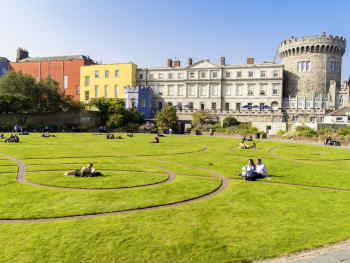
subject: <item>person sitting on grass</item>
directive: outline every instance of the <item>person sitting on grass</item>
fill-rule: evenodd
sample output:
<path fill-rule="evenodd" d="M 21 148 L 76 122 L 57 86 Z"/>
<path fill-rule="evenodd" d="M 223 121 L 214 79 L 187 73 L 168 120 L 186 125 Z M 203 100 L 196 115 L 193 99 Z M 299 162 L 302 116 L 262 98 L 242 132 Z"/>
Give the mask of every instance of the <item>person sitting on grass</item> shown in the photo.
<path fill-rule="evenodd" d="M 102 176 L 102 174 L 101 172 L 97 172 L 93 167 L 93 163 L 89 163 L 85 168 L 85 166 L 80 169 L 72 170 L 65 173 L 63 174 L 66 175 L 73 175 L 77 177 L 89 177 Z"/>
<path fill-rule="evenodd" d="M 130 138 L 133 137 L 133 133 L 129 133 L 126 135 Z"/>
<path fill-rule="evenodd" d="M 18 143 L 19 141 L 19 137 L 15 134 L 16 135 L 11 134 L 10 137 L 4 140 L 5 143 L 13 143 L 11 142 Z"/>
<path fill-rule="evenodd" d="M 257 179 L 267 177 L 269 176 L 266 168 L 265 164 L 263 164 L 261 159 L 259 158 L 258 157 L 256 165 L 256 169 L 255 174 L 256 172 L 256 177 Z"/>
<path fill-rule="evenodd" d="M 0 134 L 0 139 L 4 139 L 4 134 Z"/>
<path fill-rule="evenodd" d="M 115 139 L 115 138 L 114 134 L 107 134 L 106 137 L 106 139 Z"/>
<path fill-rule="evenodd" d="M 159 143 L 159 137 L 157 136 L 155 136 L 153 141 L 150 143 Z"/>
<path fill-rule="evenodd" d="M 248 177 L 253 177 L 256 170 L 256 165 L 254 163 L 253 159 L 249 159 L 248 162 L 248 164 L 243 167 L 242 168 L 242 172 L 237 176 Z"/>

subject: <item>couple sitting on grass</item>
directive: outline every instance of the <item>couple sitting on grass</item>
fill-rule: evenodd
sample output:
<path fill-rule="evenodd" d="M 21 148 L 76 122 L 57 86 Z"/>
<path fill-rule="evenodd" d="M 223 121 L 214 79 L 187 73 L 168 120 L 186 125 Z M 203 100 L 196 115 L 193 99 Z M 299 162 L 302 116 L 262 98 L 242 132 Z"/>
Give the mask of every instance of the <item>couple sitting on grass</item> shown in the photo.
<path fill-rule="evenodd" d="M 116 136 L 113 134 L 107 134 L 106 137 L 106 139 L 122 139 L 122 136 Z"/>
<path fill-rule="evenodd" d="M 5 143 L 13 143 L 11 142 L 18 143 L 19 141 L 19 137 L 16 133 L 15 135 L 11 134 L 10 137 L 4 140 Z M 4 136 L 1 137 L 4 138 Z"/>
<path fill-rule="evenodd" d="M 261 179 L 265 177 L 268 177 L 268 172 L 267 174 L 266 166 L 263 164 L 261 159 L 257 159 L 257 164 L 254 164 L 254 163 L 253 159 L 249 159 L 248 162 L 249 163 L 242 168 L 242 173 L 239 174 L 239 176 L 241 176 L 245 178 L 246 180 L 250 181 L 254 181 L 257 179 Z"/>
<path fill-rule="evenodd" d="M 73 175 L 77 177 L 89 177 L 102 176 L 102 174 L 101 172 L 97 172 L 93 167 L 93 163 L 89 163 L 86 167 L 82 167 L 79 171 L 78 169 L 69 171 L 63 174 L 66 175 Z"/>

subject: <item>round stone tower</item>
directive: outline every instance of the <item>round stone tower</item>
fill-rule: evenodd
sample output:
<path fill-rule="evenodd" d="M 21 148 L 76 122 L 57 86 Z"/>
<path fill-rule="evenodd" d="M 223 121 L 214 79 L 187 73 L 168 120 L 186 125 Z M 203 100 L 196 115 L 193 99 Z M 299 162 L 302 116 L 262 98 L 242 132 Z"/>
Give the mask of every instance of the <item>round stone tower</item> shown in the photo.
<path fill-rule="evenodd" d="M 327 35 L 324 33 L 320 36 L 309 36 L 297 38 L 292 36 L 289 40 L 284 40 L 280 45 L 278 50 L 281 61 L 284 66 L 285 80 L 284 97 L 289 97 L 303 96 L 307 97 L 320 96 L 325 97 L 328 93 L 330 85 L 330 81 L 333 80 L 340 85 L 341 81 L 341 75 L 342 57 L 345 52 L 346 46 L 346 40 L 342 37 Z"/>

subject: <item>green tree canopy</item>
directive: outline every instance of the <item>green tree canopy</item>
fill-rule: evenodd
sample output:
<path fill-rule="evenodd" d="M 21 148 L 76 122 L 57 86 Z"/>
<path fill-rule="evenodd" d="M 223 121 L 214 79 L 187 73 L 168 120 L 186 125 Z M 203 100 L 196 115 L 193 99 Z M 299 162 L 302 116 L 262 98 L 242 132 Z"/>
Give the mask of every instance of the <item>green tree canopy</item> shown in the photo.
<path fill-rule="evenodd" d="M 1 112 L 25 113 L 42 112 L 56 112 L 82 108 L 80 102 L 74 102 L 70 96 L 66 96 L 63 92 L 59 90 L 59 86 L 57 82 L 50 77 L 43 80 L 38 81 L 31 76 L 23 74 L 20 72 L 11 71 L 4 75 L 0 80 L 0 101 L 2 101 Z M 17 106 L 8 108 L 5 103 L 10 100 L 17 100 L 18 104 Z"/>
<path fill-rule="evenodd" d="M 176 130 L 177 126 L 177 122 L 176 109 L 172 106 L 165 106 L 162 110 L 161 112 L 157 113 L 156 118 L 157 123 L 157 127 L 160 129 L 167 129 L 171 128 L 174 130 Z"/>

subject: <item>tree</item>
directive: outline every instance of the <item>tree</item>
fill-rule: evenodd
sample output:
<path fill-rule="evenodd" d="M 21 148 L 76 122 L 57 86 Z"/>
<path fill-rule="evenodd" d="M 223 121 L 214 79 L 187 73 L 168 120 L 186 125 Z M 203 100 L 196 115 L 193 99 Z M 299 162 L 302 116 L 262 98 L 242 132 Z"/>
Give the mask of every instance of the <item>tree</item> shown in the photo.
<path fill-rule="evenodd" d="M 156 118 L 157 123 L 157 127 L 160 129 L 167 129 L 171 128 L 174 130 L 176 130 L 177 126 L 177 122 L 176 109 L 172 106 L 165 106 L 162 110 L 161 112 L 157 113 Z"/>
<path fill-rule="evenodd" d="M 192 125 L 196 127 L 198 126 L 202 126 L 210 123 L 209 113 L 205 111 L 199 111 L 192 114 Z"/>
<path fill-rule="evenodd" d="M 109 117 L 109 115 L 113 113 L 118 115 L 119 114 L 123 115 L 125 108 L 125 104 L 123 100 L 119 99 L 115 99 L 97 98 L 92 98 L 89 105 L 95 107 L 99 110 L 101 122 L 104 126 L 105 125 Z"/>
<path fill-rule="evenodd" d="M 235 126 L 239 124 L 239 122 L 235 117 L 231 116 L 228 116 L 224 118 L 223 123 L 223 127 L 225 128 Z"/>
<path fill-rule="evenodd" d="M 16 94 L 1 94 L 0 97 L 0 112 L 7 113 L 21 113 L 25 112 L 29 107 L 30 109 L 31 104 L 28 98 L 22 95 Z"/>
<path fill-rule="evenodd" d="M 20 95 L 21 96 L 26 98 L 24 104 L 17 109 L 17 112 L 25 113 L 42 112 L 56 112 L 82 108 L 79 102 L 73 102 L 72 98 L 60 91 L 58 83 L 50 77 L 43 80 L 38 81 L 31 76 L 23 74 L 20 72 L 11 71 L 4 75 L 0 80 L 0 95 L 6 95 L 5 98 L 10 99 L 6 94 L 16 95 L 18 100 Z"/>

